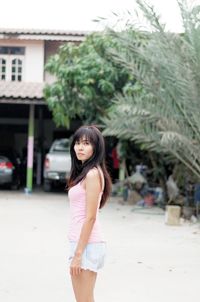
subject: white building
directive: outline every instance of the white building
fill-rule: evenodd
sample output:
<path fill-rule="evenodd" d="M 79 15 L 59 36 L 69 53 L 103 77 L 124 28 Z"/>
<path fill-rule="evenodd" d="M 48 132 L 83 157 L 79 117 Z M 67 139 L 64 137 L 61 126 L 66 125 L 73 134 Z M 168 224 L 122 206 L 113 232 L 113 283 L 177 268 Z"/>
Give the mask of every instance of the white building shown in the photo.
<path fill-rule="evenodd" d="M 34 130 L 31 135 L 34 143 L 35 155 L 38 159 L 34 173 L 37 173 L 37 184 L 41 184 L 42 167 L 42 163 L 45 152 L 47 151 L 53 139 L 66 136 L 70 136 L 71 132 L 61 128 L 57 129 L 53 123 L 51 114 L 46 105 L 43 95 L 43 90 L 45 83 L 50 83 L 54 80 L 50 74 L 43 69 L 50 56 L 56 53 L 60 45 L 67 42 L 79 43 L 84 40 L 87 33 L 74 31 L 66 32 L 67 31 L 39 30 L 11 29 L 4 29 L 0 28 L 0 138 L 0 148 L 6 146 L 6 147 L 15 148 L 18 153 L 22 156 L 28 144 L 28 127 L 30 137 L 30 129 Z M 29 140 L 29 157 L 32 155 L 33 142 L 31 146 Z"/>

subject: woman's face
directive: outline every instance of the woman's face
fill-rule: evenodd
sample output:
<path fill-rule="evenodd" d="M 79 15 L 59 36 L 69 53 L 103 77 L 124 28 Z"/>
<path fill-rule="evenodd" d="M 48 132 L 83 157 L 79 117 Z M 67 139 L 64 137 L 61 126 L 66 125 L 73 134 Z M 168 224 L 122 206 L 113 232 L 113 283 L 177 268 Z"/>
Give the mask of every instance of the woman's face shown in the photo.
<path fill-rule="evenodd" d="M 82 163 L 88 160 L 93 154 L 93 147 L 91 143 L 84 137 L 83 136 L 80 140 L 75 142 L 74 148 L 75 154 L 76 152 L 77 159 L 82 161 Z"/>

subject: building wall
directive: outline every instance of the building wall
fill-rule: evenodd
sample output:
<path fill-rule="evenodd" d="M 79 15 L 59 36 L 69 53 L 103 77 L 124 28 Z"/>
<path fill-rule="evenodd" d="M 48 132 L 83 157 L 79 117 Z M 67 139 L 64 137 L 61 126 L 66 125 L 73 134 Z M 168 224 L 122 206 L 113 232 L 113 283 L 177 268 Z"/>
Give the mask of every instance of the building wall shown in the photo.
<path fill-rule="evenodd" d="M 45 64 L 46 64 L 51 56 L 54 55 L 59 52 L 59 48 L 63 43 L 64 42 L 54 41 L 46 41 L 45 44 Z M 44 71 L 44 81 L 48 83 L 51 83 L 55 81 L 55 77 L 48 72 L 46 71 Z"/>
<path fill-rule="evenodd" d="M 43 82 L 44 72 L 44 41 L 33 41 L 35 42 L 28 43 L 26 49 L 26 81 L 29 82 Z"/>
<path fill-rule="evenodd" d="M 43 82 L 44 72 L 44 41 L 30 41 L 26 40 L 22 41 L 18 40 L 0 40 L 0 45 L 3 46 L 18 46 L 25 47 L 25 52 L 23 70 L 23 81 L 28 82 Z"/>

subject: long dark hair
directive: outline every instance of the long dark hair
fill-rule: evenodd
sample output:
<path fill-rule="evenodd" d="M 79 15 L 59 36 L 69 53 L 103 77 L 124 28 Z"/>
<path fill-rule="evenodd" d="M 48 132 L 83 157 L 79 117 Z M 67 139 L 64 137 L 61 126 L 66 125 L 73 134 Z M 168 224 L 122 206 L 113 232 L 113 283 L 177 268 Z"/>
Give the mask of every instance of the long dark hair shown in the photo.
<path fill-rule="evenodd" d="M 106 167 L 105 160 L 105 144 L 104 139 L 101 133 L 97 127 L 93 125 L 88 126 L 81 126 L 75 133 L 70 147 L 71 161 L 71 170 L 69 179 L 68 184 L 68 189 L 72 187 L 85 178 L 89 170 L 95 167 L 97 168 L 100 167 L 103 173 L 105 182 L 104 190 L 102 196 L 100 204 L 100 208 L 102 208 L 106 202 L 110 194 L 111 190 L 111 179 Z M 93 154 L 88 160 L 83 163 L 77 159 L 76 154 L 74 150 L 74 146 L 76 142 L 81 140 L 83 137 L 90 142 L 93 148 Z"/>

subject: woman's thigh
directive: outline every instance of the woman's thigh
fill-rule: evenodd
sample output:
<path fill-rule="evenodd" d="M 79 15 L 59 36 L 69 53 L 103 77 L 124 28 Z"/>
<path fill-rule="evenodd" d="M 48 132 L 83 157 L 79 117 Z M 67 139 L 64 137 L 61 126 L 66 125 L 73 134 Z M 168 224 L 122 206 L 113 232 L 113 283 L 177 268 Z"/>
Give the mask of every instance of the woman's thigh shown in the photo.
<path fill-rule="evenodd" d="M 73 287 L 76 299 L 77 302 L 93 302 L 94 300 L 93 293 L 97 276 L 97 274 L 98 273 L 87 270 L 82 270 L 80 274 L 76 276 L 71 276 L 72 282 Z"/>

